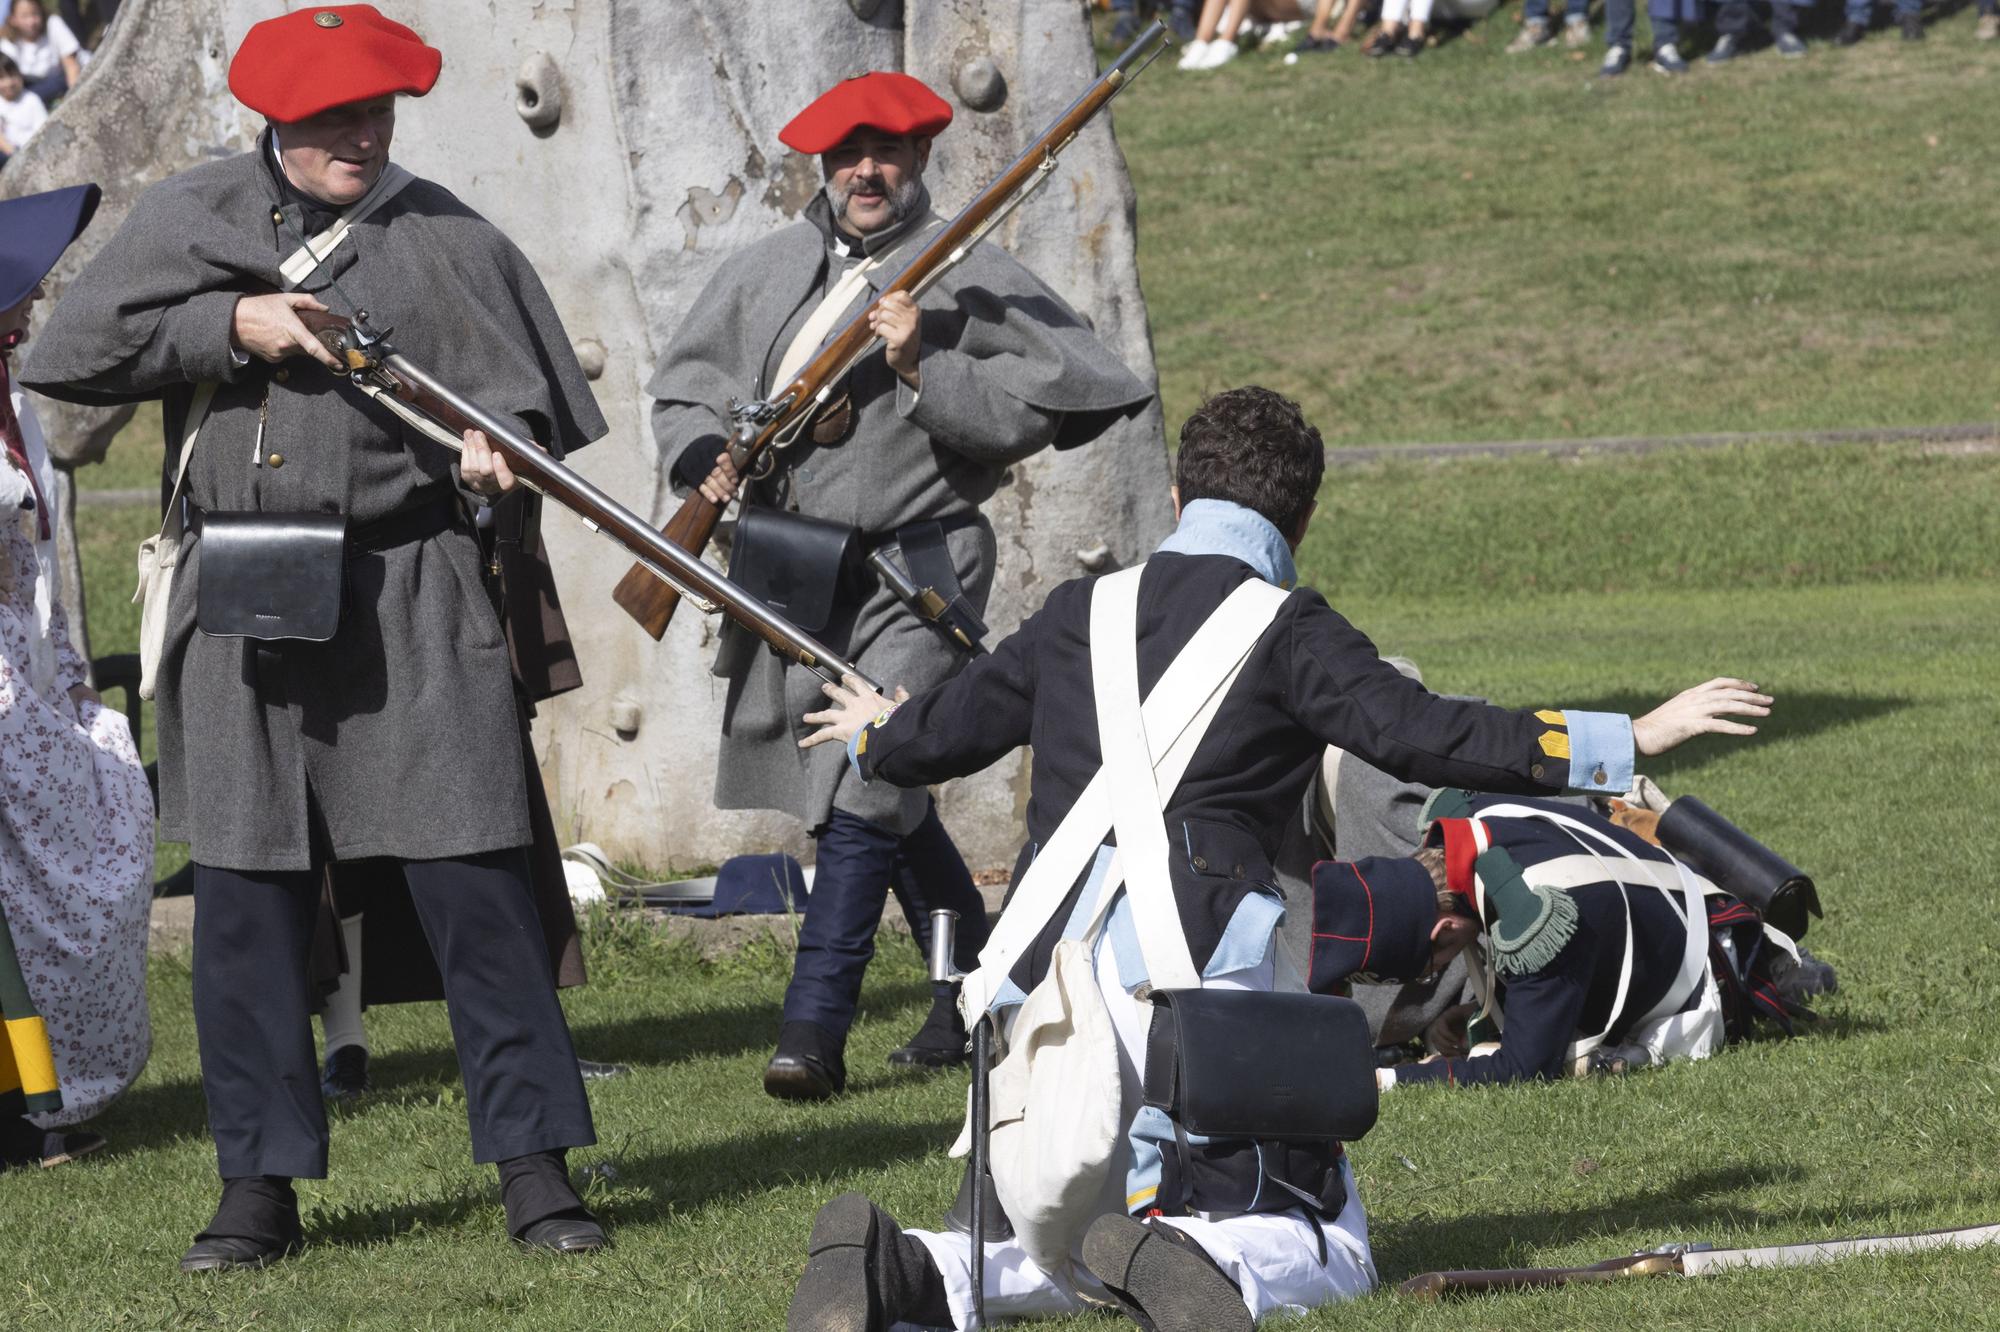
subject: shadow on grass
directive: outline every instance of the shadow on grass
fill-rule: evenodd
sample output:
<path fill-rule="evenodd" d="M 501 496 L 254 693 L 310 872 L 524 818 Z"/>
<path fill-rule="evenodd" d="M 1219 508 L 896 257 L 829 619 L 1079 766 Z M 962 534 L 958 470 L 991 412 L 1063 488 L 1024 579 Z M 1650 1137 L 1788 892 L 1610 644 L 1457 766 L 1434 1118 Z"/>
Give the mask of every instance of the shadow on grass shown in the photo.
<path fill-rule="evenodd" d="M 1708 1232 L 1755 1227 L 1767 1219 L 1781 1223 L 1787 1234 L 1805 1241 L 1820 1227 L 1849 1228 L 1874 1216 L 1906 1215 L 1921 1201 L 1904 1198 L 1872 1206 L 1848 1199 L 1818 1209 L 1784 1210 L 1727 1195 L 1803 1181 L 1809 1172 L 1796 1164 L 1758 1163 L 1721 1166 L 1689 1172 L 1667 1183 L 1595 1205 L 1564 1211 L 1537 1209 L 1447 1218 L 1418 1216 L 1374 1225 L 1373 1245 L 1384 1286 L 1430 1270 L 1497 1268 L 1525 1264 L 1532 1251 L 1603 1236 L 1607 1257 L 1618 1256 L 1640 1241 L 1670 1230 L 1672 1242 L 1705 1240 Z M 1782 1237 L 1760 1242 L 1790 1242 Z"/>
<path fill-rule="evenodd" d="M 672 1013 L 571 1023 L 572 1041 L 580 1058 L 633 1065 L 662 1066 L 703 1057 L 731 1057 L 774 1048 L 782 1018 L 781 1006 L 773 1001 Z M 860 1016 L 878 1018 L 931 1002 L 928 982 L 911 979 L 868 985 Z"/>
<path fill-rule="evenodd" d="M 1780 686 L 1769 686 L 1777 699 L 1770 717 L 1755 720 L 1759 732 L 1754 741 L 1760 746 L 1804 738 L 1821 732 L 1864 723 L 1914 705 L 1917 700 L 1898 696 L 1873 696 L 1817 691 L 1789 691 Z M 1638 766 L 1646 774 L 1661 779 L 1679 770 L 1702 766 L 1729 744 L 1741 744 L 1739 737 L 1704 735 L 1666 755 L 1639 759 Z M 1583 711 L 1607 711 L 1639 716 L 1659 705 L 1663 700 L 1652 694 L 1616 693 L 1585 701 L 1564 700 L 1563 706 Z"/>

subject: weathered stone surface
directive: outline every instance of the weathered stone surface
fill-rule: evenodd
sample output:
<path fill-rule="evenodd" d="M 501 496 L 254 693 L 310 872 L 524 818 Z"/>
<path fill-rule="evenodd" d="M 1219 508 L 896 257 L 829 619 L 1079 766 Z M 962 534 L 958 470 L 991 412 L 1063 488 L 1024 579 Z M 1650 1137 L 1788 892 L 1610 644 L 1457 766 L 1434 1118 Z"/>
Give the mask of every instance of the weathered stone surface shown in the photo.
<path fill-rule="evenodd" d="M 613 434 L 578 458 L 581 471 L 644 514 L 663 521 L 670 503 L 646 427 L 645 377 L 704 282 L 730 253 L 794 218 L 818 187 L 817 164 L 781 147 L 775 133 L 809 99 L 838 79 L 873 68 L 907 69 L 951 99 L 959 116 L 936 147 L 931 187 L 941 209 L 955 210 L 1095 75 L 1089 39 L 1074 0 L 936 0 L 837 5 L 821 0 L 617 0 L 584 6 L 572 0 L 407 0 L 385 7 L 445 49 L 445 69 L 435 92 L 401 110 L 396 159 L 448 185 L 514 237 L 542 272 L 574 342 L 602 348 L 595 388 Z M 802 828 L 776 815 L 717 813 L 710 802 L 721 688 L 707 673 L 715 626 L 686 610 L 656 645 L 610 605 L 608 591 L 629 562 L 613 545 L 554 514 L 547 525 L 585 677 L 584 688 L 542 709 L 536 734 L 561 831 L 656 866 L 712 862 L 746 849 L 805 848 Z M 299 5 L 233 0 L 126 0 L 116 35 L 46 132 L 0 180 L 0 191 L 20 192 L 95 178 L 107 188 L 103 218 L 57 273 L 54 287 L 103 240 L 143 186 L 208 156 L 242 150 L 258 127 L 226 94 L 226 59 L 252 21 Z M 1156 408 L 1084 450 L 1029 460 L 990 508 L 1003 552 L 989 621 L 1004 634 L 1099 548 L 1091 569 L 1114 568 L 1147 552 L 1170 522 L 1164 447 Z M 999 239 L 1085 314 L 1143 378 L 1154 370 L 1134 261 L 1131 188 L 1110 129 L 1100 123 L 1069 149 L 1050 183 L 1004 226 Z M 944 814 L 976 866 L 1008 862 L 1018 838 L 1023 768 L 1016 759 L 943 792 Z M 48 413 L 63 458 L 98 457 L 116 422 L 63 409 Z M 967 109 L 953 86 L 956 71 L 978 59 L 991 59 L 1006 93 L 992 110 Z M 560 89 L 560 116 L 534 126 L 519 111 L 520 79 L 531 69 Z"/>

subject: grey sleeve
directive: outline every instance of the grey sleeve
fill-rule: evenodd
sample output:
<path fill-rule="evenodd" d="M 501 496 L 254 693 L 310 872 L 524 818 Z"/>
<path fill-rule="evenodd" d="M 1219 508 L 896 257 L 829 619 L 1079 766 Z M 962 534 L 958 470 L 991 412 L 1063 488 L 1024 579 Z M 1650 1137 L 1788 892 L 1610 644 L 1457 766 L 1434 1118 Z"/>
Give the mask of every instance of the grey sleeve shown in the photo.
<path fill-rule="evenodd" d="M 1061 415 L 1034 406 L 999 388 L 994 375 L 983 373 L 976 359 L 952 348 L 926 348 L 919 359 L 921 390 L 916 392 L 898 378 L 897 412 L 941 444 L 975 461 L 1001 466 L 1027 457 L 1053 443 Z"/>

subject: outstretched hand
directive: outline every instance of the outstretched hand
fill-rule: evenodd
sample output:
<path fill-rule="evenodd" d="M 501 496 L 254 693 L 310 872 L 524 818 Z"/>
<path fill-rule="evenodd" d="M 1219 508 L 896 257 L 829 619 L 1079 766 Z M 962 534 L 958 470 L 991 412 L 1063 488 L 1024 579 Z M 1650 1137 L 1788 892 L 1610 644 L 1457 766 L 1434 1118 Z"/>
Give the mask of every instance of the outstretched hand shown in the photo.
<path fill-rule="evenodd" d="M 810 748 L 823 743 L 836 742 L 845 745 L 858 732 L 892 706 L 892 701 L 864 684 L 852 674 L 846 674 L 840 684 L 825 683 L 821 690 L 832 702 L 832 706 L 822 711 L 805 714 L 804 721 L 820 728 L 798 742 L 801 748 Z M 907 689 L 898 686 L 893 702 L 899 704 L 910 697 Z"/>
<path fill-rule="evenodd" d="M 1757 692 L 1756 684 L 1734 678 L 1717 678 L 1684 691 L 1633 722 L 1634 747 L 1641 756 L 1657 756 L 1698 735 L 1713 733 L 1746 736 L 1756 734 L 1756 726 L 1726 719 L 1731 716 L 1769 716 L 1774 697 Z"/>

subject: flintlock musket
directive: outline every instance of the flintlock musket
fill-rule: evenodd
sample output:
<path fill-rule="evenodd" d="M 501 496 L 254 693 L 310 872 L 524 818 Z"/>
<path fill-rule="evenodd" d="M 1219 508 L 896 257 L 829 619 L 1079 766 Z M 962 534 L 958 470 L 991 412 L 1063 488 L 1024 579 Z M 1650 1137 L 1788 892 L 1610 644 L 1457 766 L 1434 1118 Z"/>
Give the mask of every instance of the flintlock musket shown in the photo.
<path fill-rule="evenodd" d="M 371 329 L 364 310 L 352 319 L 303 309 L 297 313 L 319 339 L 347 368 L 347 379 L 425 437 L 457 451 L 468 428 L 483 431 L 523 484 L 573 513 L 589 528 L 611 539 L 637 558 L 639 569 L 678 596 L 690 596 L 706 611 L 722 611 L 779 652 L 833 684 L 850 674 L 880 693 L 882 686 L 715 569 L 666 540 L 644 520 L 525 436 L 515 422 L 492 412 L 441 382 L 389 342 L 389 332 Z"/>
<path fill-rule="evenodd" d="M 770 400 L 728 403 L 733 433 L 728 448 L 737 470 L 749 477 L 767 460 L 769 449 L 786 447 L 830 401 L 852 367 L 882 343 L 870 330 L 868 315 L 891 293 L 906 293 L 919 298 L 1053 174 L 1059 156 L 1082 129 L 1164 49 L 1165 26 L 1156 21 L 992 183 L 965 206 L 882 290 L 880 295 L 830 337 L 804 369 Z M 626 574 L 614 591 L 614 600 L 657 640 L 662 637 L 678 603 L 679 591 L 669 582 L 661 582 L 642 561 Z M 705 549 L 723 513 L 698 490 L 689 495 L 660 534 L 670 543 L 695 557 Z"/>

